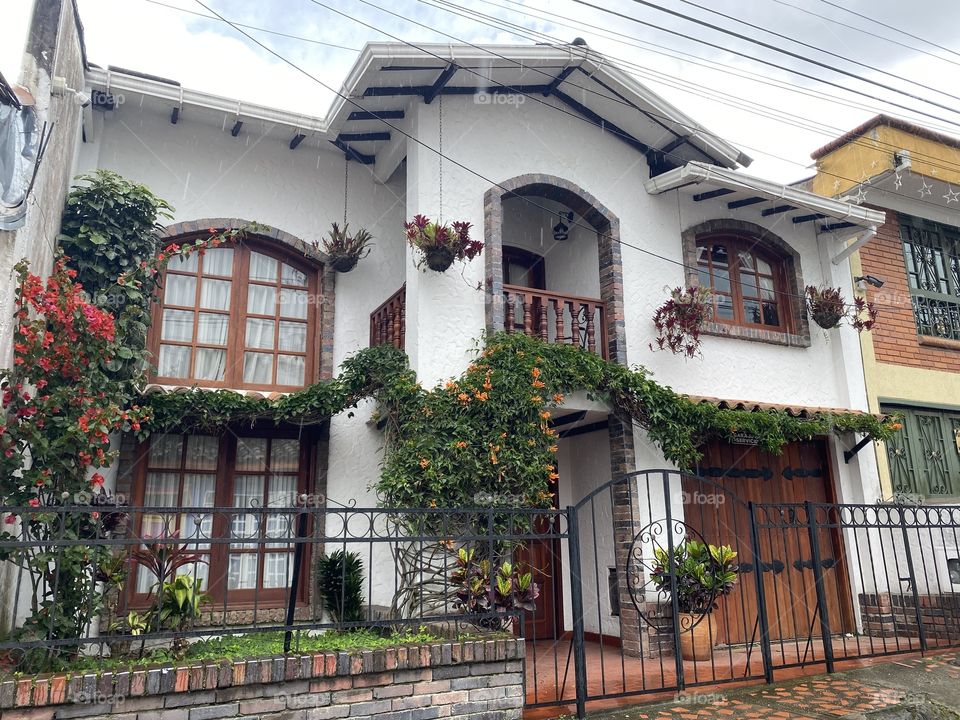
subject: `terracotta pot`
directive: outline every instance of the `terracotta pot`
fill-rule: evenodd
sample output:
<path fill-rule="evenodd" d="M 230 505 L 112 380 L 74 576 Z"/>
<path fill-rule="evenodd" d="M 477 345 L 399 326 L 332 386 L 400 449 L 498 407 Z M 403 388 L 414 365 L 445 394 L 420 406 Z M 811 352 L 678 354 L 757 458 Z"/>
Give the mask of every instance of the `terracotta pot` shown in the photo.
<path fill-rule="evenodd" d="M 454 259 L 454 255 L 453 251 L 445 247 L 434 247 L 429 249 L 425 253 L 426 261 L 429 268 L 438 272 L 443 272 L 449 268 Z"/>
<path fill-rule="evenodd" d="M 698 661 L 707 660 L 712 657 L 713 647 L 717 640 L 715 624 L 710 613 L 703 616 L 697 614 L 679 613 L 678 618 L 680 634 L 680 650 L 682 659 Z"/>
<path fill-rule="evenodd" d="M 345 273 L 349 272 L 355 268 L 359 260 L 359 256 L 350 254 L 341 255 L 331 256 L 331 265 L 336 272 Z"/>

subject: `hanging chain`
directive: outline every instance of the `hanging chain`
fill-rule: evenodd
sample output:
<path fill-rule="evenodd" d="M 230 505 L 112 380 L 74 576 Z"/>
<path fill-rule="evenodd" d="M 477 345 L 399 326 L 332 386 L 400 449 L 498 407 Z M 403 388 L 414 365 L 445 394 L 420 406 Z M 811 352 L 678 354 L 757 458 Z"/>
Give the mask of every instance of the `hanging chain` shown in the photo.
<path fill-rule="evenodd" d="M 349 157 L 345 154 L 344 157 L 345 166 L 344 177 L 344 195 L 343 218 L 344 229 L 347 223 L 348 193 Z"/>
<path fill-rule="evenodd" d="M 439 221 L 442 226 L 443 222 L 443 95 L 441 92 L 438 99 L 439 107 L 439 197 Z"/>

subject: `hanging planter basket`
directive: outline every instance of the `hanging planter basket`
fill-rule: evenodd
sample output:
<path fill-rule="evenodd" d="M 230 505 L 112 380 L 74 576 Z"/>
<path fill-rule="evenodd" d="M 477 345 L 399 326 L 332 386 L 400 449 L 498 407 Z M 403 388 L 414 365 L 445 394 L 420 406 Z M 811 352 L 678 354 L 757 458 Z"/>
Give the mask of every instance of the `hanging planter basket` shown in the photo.
<path fill-rule="evenodd" d="M 353 254 L 348 255 L 343 255 L 331 256 L 331 266 L 336 272 L 343 273 L 347 273 L 354 269 L 358 263 L 359 259 L 359 255 Z"/>
<path fill-rule="evenodd" d="M 873 304 L 860 297 L 855 297 L 852 307 L 847 305 L 839 288 L 808 286 L 806 290 L 807 305 L 810 316 L 819 327 L 828 330 L 838 327 L 842 321 L 846 319 L 854 329 L 860 332 L 872 330 L 876 324 L 878 312 Z"/>
<path fill-rule="evenodd" d="M 432 270 L 439 272 L 444 272 L 451 266 L 455 257 L 453 251 L 446 247 L 436 247 L 425 250 L 425 258 L 427 266 Z"/>
<path fill-rule="evenodd" d="M 818 326 L 826 330 L 833 329 L 839 325 L 844 316 L 834 311 L 827 308 L 811 308 L 811 317 Z"/>
<path fill-rule="evenodd" d="M 323 242 L 322 249 L 328 256 L 330 265 L 336 272 L 345 273 L 352 271 L 357 265 L 359 260 L 369 254 L 371 242 L 373 237 L 368 231 L 362 228 L 355 233 L 351 234 L 346 222 L 341 230 L 337 223 L 333 223 L 328 235 Z"/>
<path fill-rule="evenodd" d="M 422 254 L 422 258 L 416 262 L 419 268 L 425 263 L 432 271 L 445 272 L 455 260 L 469 261 L 478 256 L 484 246 L 482 242 L 471 239 L 469 233 L 471 225 L 467 222 L 456 221 L 448 225 L 430 221 L 426 216 L 417 215 L 411 221 L 404 223 L 407 238 L 410 245 L 418 249 Z"/>

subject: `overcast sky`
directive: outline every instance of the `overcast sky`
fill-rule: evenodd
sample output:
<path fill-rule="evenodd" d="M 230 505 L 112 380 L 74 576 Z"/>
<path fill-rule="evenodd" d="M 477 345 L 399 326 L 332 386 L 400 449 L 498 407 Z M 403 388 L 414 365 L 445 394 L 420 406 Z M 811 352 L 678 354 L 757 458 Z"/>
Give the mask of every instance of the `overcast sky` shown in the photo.
<path fill-rule="evenodd" d="M 960 109 L 960 100 L 936 91 L 960 94 L 960 3 L 941 0 L 836 0 L 837 4 L 901 29 L 899 33 L 849 13 L 822 0 L 650 0 L 655 4 L 723 27 L 939 103 L 925 103 L 771 51 L 629 0 L 585 0 L 662 28 L 649 27 L 569 0 L 404 0 L 202 0 L 232 21 L 304 39 L 247 30 L 278 53 L 336 88 L 340 86 L 364 42 L 401 38 L 407 42 L 500 42 L 569 41 L 578 35 L 714 132 L 736 145 L 756 159 L 749 172 L 782 182 L 811 175 L 809 152 L 882 110 L 943 131 L 960 134 L 960 115 L 940 106 Z M 104 67 L 114 65 L 175 79 L 188 87 L 304 113 L 325 115 L 332 94 L 221 23 L 192 13 L 207 14 L 197 0 L 78 0 L 90 61 Z M 0 0 L 0 25 L 24 25 L 30 0 Z M 715 10 L 841 56 L 823 54 L 701 9 L 696 5 Z M 837 88 L 736 54 L 743 53 L 837 84 Z M 0 50 L 0 69 L 10 78 L 16 55 L 7 45 Z M 847 57 L 877 69 L 873 70 L 848 62 Z M 463 17 L 471 11 L 493 17 Z M 695 37 L 688 41 L 666 30 Z M 853 88 L 878 99 L 854 94 Z M 907 83 L 880 71 L 907 78 Z M 510 23 L 519 28 L 491 27 Z M 914 49 L 881 38 L 891 38 Z"/>

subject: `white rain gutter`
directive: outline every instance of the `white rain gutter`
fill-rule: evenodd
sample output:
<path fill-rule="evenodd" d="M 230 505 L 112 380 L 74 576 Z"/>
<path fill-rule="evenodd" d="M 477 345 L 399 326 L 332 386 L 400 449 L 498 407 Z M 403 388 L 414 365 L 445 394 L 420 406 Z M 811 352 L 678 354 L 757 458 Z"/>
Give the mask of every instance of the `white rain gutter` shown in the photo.
<path fill-rule="evenodd" d="M 790 186 L 777 183 L 716 166 L 709 165 L 696 161 L 691 162 L 643 182 L 644 188 L 650 195 L 656 195 L 688 185 L 706 183 L 732 190 L 750 192 L 773 199 L 781 199 L 836 219 L 854 222 L 860 225 L 874 228 L 886 221 L 884 213 L 819 195 Z"/>
<path fill-rule="evenodd" d="M 91 86 L 114 94 L 135 93 L 168 101 L 173 105 L 180 107 L 187 105 L 237 115 L 250 120 L 257 120 L 287 126 L 305 131 L 327 134 L 329 126 L 326 119 L 279 110 L 272 107 L 244 102 L 199 91 L 186 89 L 180 86 L 127 74 L 95 68 L 89 68 L 86 73 L 86 83 Z"/>

